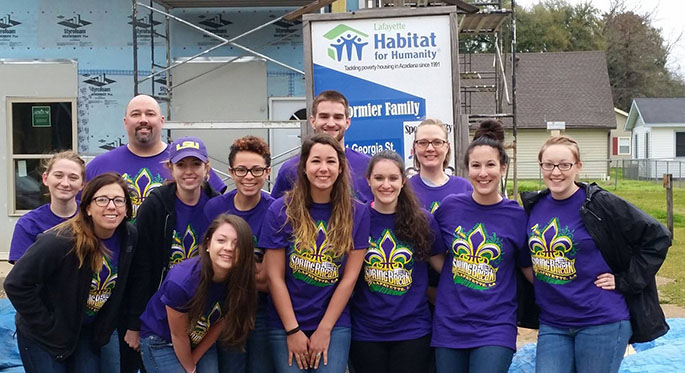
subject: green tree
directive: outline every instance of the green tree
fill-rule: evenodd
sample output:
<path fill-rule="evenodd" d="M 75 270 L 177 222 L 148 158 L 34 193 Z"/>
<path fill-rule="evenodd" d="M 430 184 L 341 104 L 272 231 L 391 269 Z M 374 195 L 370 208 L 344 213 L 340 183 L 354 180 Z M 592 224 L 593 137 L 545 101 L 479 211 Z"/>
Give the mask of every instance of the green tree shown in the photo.
<path fill-rule="evenodd" d="M 588 2 L 574 6 L 563 0 L 545 0 L 537 3 L 529 9 L 516 7 L 518 52 L 550 52 L 596 50 L 606 50 L 609 75 L 615 106 L 628 111 L 634 97 L 666 97 L 685 96 L 685 83 L 682 77 L 667 69 L 666 63 L 669 55 L 670 47 L 664 40 L 661 30 L 652 26 L 650 14 L 640 14 L 627 8 L 624 0 L 614 0 L 610 11 L 603 15 Z"/>
<path fill-rule="evenodd" d="M 661 30 L 652 26 L 648 15 L 637 14 L 632 11 L 626 11 L 620 7 L 614 9 L 604 16 L 604 28 L 607 41 L 606 55 L 615 106 L 628 111 L 634 97 L 669 97 L 685 95 L 685 85 L 680 77 L 668 70 L 666 65 L 670 49 L 661 35 Z"/>
<path fill-rule="evenodd" d="M 603 23 L 598 10 L 588 2 L 573 6 L 563 0 L 548 0 L 536 4 L 529 11 L 522 8 L 517 8 L 517 30 L 518 52 L 550 52 L 596 50 L 604 49 L 606 44 L 603 35 Z"/>

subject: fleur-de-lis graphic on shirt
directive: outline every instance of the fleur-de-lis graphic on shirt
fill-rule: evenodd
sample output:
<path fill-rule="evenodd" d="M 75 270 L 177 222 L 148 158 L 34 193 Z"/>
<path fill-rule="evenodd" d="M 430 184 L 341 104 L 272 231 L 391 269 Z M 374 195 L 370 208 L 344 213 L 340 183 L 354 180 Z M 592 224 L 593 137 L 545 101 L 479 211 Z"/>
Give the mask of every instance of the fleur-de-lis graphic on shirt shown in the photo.
<path fill-rule="evenodd" d="M 289 256 L 289 265 L 295 278 L 303 281 L 311 285 L 320 286 L 327 286 L 336 283 L 339 277 L 339 268 L 342 261 L 342 257 L 337 257 L 334 249 L 328 243 L 326 222 L 322 221 L 317 221 L 316 226 L 315 241 L 312 247 L 297 238 L 291 247 L 292 251 Z"/>
<path fill-rule="evenodd" d="M 221 310 L 220 303 L 216 302 L 212 307 L 209 312 L 209 313 L 200 317 L 191 331 L 190 330 L 189 336 L 191 341 L 194 346 L 200 343 L 201 341 L 207 333 L 213 322 L 216 322 L 221 316 Z"/>
<path fill-rule="evenodd" d="M 103 255 L 103 265 L 100 272 L 94 272 L 91 280 L 91 284 L 87 303 L 86 314 L 93 316 L 100 310 L 111 294 L 115 286 L 118 275 L 117 267 L 112 263 L 110 259 Z"/>
<path fill-rule="evenodd" d="M 569 282 L 576 277 L 575 260 L 568 257 L 575 253 L 572 233 L 567 229 L 561 232 L 559 226 L 559 222 L 557 218 L 552 218 L 542 231 L 538 224 L 531 227 L 531 233 L 528 241 L 529 249 L 531 253 L 533 268 L 537 278 L 542 281 L 554 284 L 564 284 Z"/>
<path fill-rule="evenodd" d="M 386 229 L 380 238 L 377 242 L 371 242 L 366 257 L 365 262 L 371 267 L 389 270 L 387 269 L 404 268 L 412 259 L 412 252 L 406 247 L 398 243 L 391 231 Z M 388 256 L 385 252 L 389 252 Z"/>
<path fill-rule="evenodd" d="M 174 231 L 171 248 L 170 263 L 170 268 L 187 259 L 197 256 L 200 240 L 192 226 L 188 224 L 182 238 L 178 236 L 178 232 Z"/>
<path fill-rule="evenodd" d="M 402 295 L 409 289 L 412 283 L 413 259 L 413 252 L 403 244 L 399 242 L 390 230 L 386 229 L 382 233 L 378 240 L 370 240 L 370 246 L 365 256 L 364 265 L 364 278 L 368 285 L 370 290 L 392 295 Z"/>
<path fill-rule="evenodd" d="M 455 284 L 460 284 L 478 290 L 486 290 L 496 285 L 496 278 L 497 270 L 496 263 L 501 255 L 501 245 L 495 236 L 488 237 L 484 225 L 479 223 L 470 232 L 465 233 L 462 227 L 458 226 L 455 230 L 454 237 L 452 244 L 452 254 L 453 258 L 452 269 L 453 279 Z"/>
<path fill-rule="evenodd" d="M 126 173 L 121 176 L 127 183 L 129 187 L 129 193 L 131 197 L 133 208 L 132 216 L 135 218 L 138 209 L 145 198 L 147 198 L 152 190 L 162 185 L 165 180 L 160 176 L 153 177 L 148 168 L 141 168 L 137 174 L 132 176 Z"/>

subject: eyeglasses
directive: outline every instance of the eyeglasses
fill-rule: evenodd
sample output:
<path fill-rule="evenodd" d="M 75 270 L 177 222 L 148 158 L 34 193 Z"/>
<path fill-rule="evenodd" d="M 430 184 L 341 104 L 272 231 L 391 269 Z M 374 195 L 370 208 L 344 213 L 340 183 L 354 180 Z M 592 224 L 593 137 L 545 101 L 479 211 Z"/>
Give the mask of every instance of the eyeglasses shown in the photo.
<path fill-rule="evenodd" d="M 423 140 L 415 140 L 414 143 L 416 145 L 420 148 L 427 148 L 430 143 L 434 148 L 438 148 L 443 146 L 448 142 L 445 140 L 438 139 L 430 140 L 432 141 L 421 139 Z"/>
<path fill-rule="evenodd" d="M 104 196 L 98 196 L 93 198 L 94 203 L 98 206 L 101 207 L 107 207 L 111 201 L 113 202 L 115 207 L 123 207 L 126 205 L 126 201 L 125 197 L 117 197 L 111 198 Z"/>
<path fill-rule="evenodd" d="M 267 169 L 267 167 L 254 167 L 249 169 L 244 167 L 239 167 L 235 168 L 232 168 L 232 170 L 235 174 L 235 175 L 239 177 L 243 177 L 247 175 L 248 172 L 252 174 L 255 177 L 259 177 L 263 175 Z"/>
<path fill-rule="evenodd" d="M 541 169 L 547 171 L 553 171 L 555 167 L 556 168 L 557 168 L 561 171 L 568 171 L 573 167 L 575 163 L 568 162 L 564 162 L 556 164 L 552 163 L 545 162 L 540 164 Z"/>

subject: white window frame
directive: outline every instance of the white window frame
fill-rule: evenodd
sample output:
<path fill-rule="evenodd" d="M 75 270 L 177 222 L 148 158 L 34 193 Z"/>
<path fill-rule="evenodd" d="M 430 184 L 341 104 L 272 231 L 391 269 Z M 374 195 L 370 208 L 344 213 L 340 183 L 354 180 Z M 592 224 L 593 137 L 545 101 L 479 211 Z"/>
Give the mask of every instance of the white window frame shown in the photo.
<path fill-rule="evenodd" d="M 617 137 L 617 155 L 630 155 L 631 153 L 631 138 L 629 137 Z M 621 147 L 623 146 L 627 146 L 628 150 L 627 152 L 621 152 Z M 627 142 L 627 144 L 621 145 L 621 141 Z"/>
<path fill-rule="evenodd" d="M 674 157 L 678 158 L 682 158 L 685 157 L 685 155 L 682 155 L 678 156 L 677 153 L 677 147 L 678 143 L 677 142 L 677 138 L 679 133 L 685 133 L 685 131 L 677 130 L 675 131 L 674 132 L 674 140 L 673 138 L 674 144 L 674 149 L 673 147 L 674 153 Z"/>
<path fill-rule="evenodd" d="M 7 153 L 9 176 L 7 179 L 8 187 L 8 216 L 13 217 L 21 216 L 31 210 L 16 210 L 16 169 L 15 164 L 17 160 L 43 159 L 52 157 L 50 154 L 14 154 L 13 141 L 13 103 L 44 103 L 67 102 L 71 103 L 72 123 L 72 146 L 74 150 L 78 149 L 77 141 L 78 137 L 77 118 L 78 114 L 77 107 L 77 97 L 15 97 L 7 96 L 6 100 L 7 145 L 8 143 Z"/>

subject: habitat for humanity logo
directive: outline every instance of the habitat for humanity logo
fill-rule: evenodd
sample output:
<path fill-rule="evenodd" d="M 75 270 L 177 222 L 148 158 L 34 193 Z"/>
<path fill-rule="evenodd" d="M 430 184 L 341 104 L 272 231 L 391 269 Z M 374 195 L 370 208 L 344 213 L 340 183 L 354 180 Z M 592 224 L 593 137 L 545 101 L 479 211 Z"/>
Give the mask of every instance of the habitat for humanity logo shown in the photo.
<path fill-rule="evenodd" d="M 98 87 L 102 87 L 117 82 L 114 80 L 106 77 L 104 73 L 99 75 L 91 76 L 86 80 L 84 80 L 84 83 Z"/>
<path fill-rule="evenodd" d="M 20 22 L 11 19 L 11 18 L 10 14 L 7 14 L 7 15 L 1 18 L 0 19 L 0 28 L 5 29 L 21 24 Z"/>
<path fill-rule="evenodd" d="M 93 23 L 82 19 L 81 18 L 80 14 L 76 14 L 74 17 L 60 21 L 58 24 L 69 28 L 76 29 L 90 24 Z M 63 16 L 58 16 L 58 18 L 66 18 Z"/>
<path fill-rule="evenodd" d="M 344 24 L 340 24 L 323 35 L 327 39 L 331 41 L 330 47 L 328 50 L 328 56 L 332 59 L 339 61 L 341 61 L 343 56 L 343 50 L 348 61 L 352 60 L 354 50 L 357 60 L 361 61 L 363 47 L 369 44 L 365 41 L 368 35 L 358 30 L 352 28 Z"/>

